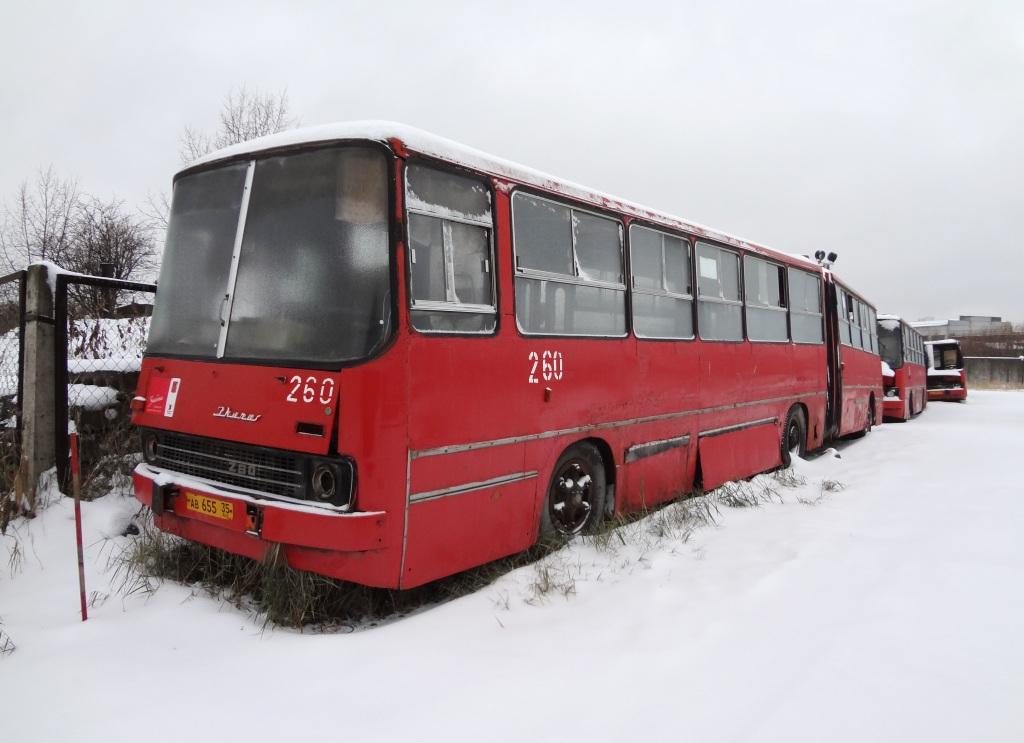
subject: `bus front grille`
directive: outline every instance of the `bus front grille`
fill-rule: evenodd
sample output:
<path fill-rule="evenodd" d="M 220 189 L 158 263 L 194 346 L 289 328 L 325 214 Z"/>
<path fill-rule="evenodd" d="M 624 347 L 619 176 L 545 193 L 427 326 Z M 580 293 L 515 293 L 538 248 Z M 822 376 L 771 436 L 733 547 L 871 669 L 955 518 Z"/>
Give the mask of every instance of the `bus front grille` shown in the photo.
<path fill-rule="evenodd" d="M 291 453 L 167 432 L 158 435 L 155 465 L 170 470 L 192 476 L 275 495 L 297 498 L 304 497 L 305 483 L 302 460 Z"/>

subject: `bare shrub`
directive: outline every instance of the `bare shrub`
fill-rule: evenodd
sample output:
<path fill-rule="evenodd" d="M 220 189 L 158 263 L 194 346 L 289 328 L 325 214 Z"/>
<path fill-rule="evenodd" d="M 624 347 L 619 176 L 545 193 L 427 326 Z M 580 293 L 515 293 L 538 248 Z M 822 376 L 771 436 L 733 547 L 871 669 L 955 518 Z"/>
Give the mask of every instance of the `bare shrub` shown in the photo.
<path fill-rule="evenodd" d="M 794 488 L 800 487 L 806 484 L 806 478 L 797 473 L 792 467 L 778 469 L 772 472 L 771 476 L 781 487 Z"/>
<path fill-rule="evenodd" d="M 805 505 L 819 505 L 829 493 L 834 493 L 839 492 L 845 489 L 845 484 L 837 480 L 823 479 L 820 484 L 819 491 L 817 495 L 813 497 L 798 497 L 798 501 Z"/>
<path fill-rule="evenodd" d="M 298 121 L 291 115 L 286 90 L 275 93 L 263 93 L 257 89 L 252 91 L 244 85 L 237 90 L 231 90 L 225 98 L 220 112 L 218 128 L 212 133 L 186 127 L 181 138 L 180 156 L 183 163 L 188 164 L 215 150 L 262 136 L 279 132 L 296 125 Z"/>
<path fill-rule="evenodd" d="M 16 646 L 11 638 L 4 630 L 2 621 L 0 621 L 0 656 L 9 655 L 16 650 Z"/>
<path fill-rule="evenodd" d="M 0 219 L 0 258 L 3 262 L 3 274 L 15 271 L 34 261 L 48 260 L 60 263 L 66 259 L 72 248 L 76 220 L 81 200 L 78 184 L 74 179 L 63 179 L 51 167 L 38 172 L 34 180 L 22 182 L 12 204 L 4 206 Z"/>
<path fill-rule="evenodd" d="M 126 209 L 120 200 L 103 201 L 83 194 L 75 180 L 62 178 L 51 168 L 38 172 L 34 179 L 23 181 L 11 204 L 5 204 L 0 215 L 0 268 L 7 274 L 36 261 L 52 261 L 69 270 L 121 279 L 133 279 L 151 272 L 155 265 L 156 248 L 150 221 Z M 105 308 L 114 301 L 112 293 L 93 289 L 96 299 Z"/>
<path fill-rule="evenodd" d="M 555 561 L 548 559 L 538 561 L 534 565 L 534 577 L 529 586 L 531 596 L 525 600 L 527 604 L 540 604 L 552 595 L 561 595 L 564 599 L 576 594 L 576 581 L 582 571 L 581 566 Z"/>
<path fill-rule="evenodd" d="M 21 497 L 20 461 L 18 453 L 16 432 L 12 429 L 0 430 L 0 535 L 7 533 L 8 526 L 13 518 L 18 515 Z"/>

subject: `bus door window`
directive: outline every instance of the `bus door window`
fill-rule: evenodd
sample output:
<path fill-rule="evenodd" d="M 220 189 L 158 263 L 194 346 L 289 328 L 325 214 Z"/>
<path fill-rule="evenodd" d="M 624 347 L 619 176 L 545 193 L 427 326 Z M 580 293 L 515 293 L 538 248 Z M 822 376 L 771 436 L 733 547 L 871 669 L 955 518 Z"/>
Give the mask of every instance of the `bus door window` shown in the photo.
<path fill-rule="evenodd" d="M 840 342 L 845 345 L 852 345 L 851 337 L 850 306 L 851 299 L 847 293 L 841 289 L 837 289 L 838 319 L 840 330 Z"/>

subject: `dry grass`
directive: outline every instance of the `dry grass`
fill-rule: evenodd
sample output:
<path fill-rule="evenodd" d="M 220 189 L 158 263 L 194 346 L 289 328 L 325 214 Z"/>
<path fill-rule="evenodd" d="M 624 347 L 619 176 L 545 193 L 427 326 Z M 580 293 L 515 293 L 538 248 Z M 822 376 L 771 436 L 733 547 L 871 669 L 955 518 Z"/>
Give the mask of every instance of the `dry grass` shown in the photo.
<path fill-rule="evenodd" d="M 524 603 L 541 604 L 554 597 L 569 598 L 576 593 L 577 582 L 586 571 L 572 552 L 560 550 L 564 543 L 549 543 L 406 592 L 370 588 L 293 569 L 273 549 L 264 561 L 255 561 L 172 536 L 153 528 L 147 509 L 140 521 L 141 531 L 113 561 L 116 589 L 125 596 L 152 594 L 163 580 L 174 580 L 253 613 L 266 624 L 322 631 L 349 630 L 377 625 L 456 598 L 478 592 L 512 570 L 529 565 L 533 570 L 526 580 Z M 748 508 L 782 500 L 778 488 L 803 486 L 806 480 L 789 470 L 780 470 L 775 473 L 728 485 L 706 494 L 700 492 L 654 510 L 606 520 L 597 533 L 584 539 L 598 551 L 613 557 L 613 570 L 628 570 L 646 560 L 646 555 L 671 543 L 685 544 L 696 530 L 718 524 L 723 508 Z M 497 608 L 510 608 L 512 597 L 506 589 L 491 598 Z M 840 483 L 821 486 L 831 492 L 842 488 Z"/>
<path fill-rule="evenodd" d="M 371 588 L 293 569 L 273 549 L 264 561 L 256 561 L 160 532 L 144 516 L 139 535 L 133 538 L 126 549 L 112 558 L 115 588 L 125 596 L 148 595 L 156 591 L 161 580 L 171 580 L 191 586 L 244 610 L 251 610 L 266 624 L 321 630 L 342 630 L 370 626 L 478 591 L 511 570 L 536 561 L 551 550 L 547 547 L 540 547 L 413 589 L 402 591 Z"/>

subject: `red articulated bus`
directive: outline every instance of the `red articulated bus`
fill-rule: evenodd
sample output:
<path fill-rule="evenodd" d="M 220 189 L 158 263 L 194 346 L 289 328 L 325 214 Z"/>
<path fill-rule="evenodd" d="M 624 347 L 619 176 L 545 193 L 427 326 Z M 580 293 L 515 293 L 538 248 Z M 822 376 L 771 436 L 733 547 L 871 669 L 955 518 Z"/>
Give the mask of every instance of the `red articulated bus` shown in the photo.
<path fill-rule="evenodd" d="M 965 401 L 967 397 L 967 382 L 963 357 L 959 343 L 955 338 L 924 342 L 928 365 L 927 374 L 928 400 L 944 400 Z"/>
<path fill-rule="evenodd" d="M 591 531 L 607 514 L 630 512 L 779 466 L 791 455 L 870 428 L 882 411 L 874 309 L 813 260 L 771 250 L 541 174 L 398 124 L 338 124 L 275 135 L 214 153 L 176 176 L 169 232 L 149 341 L 132 416 L 142 431 L 144 461 L 134 472 L 135 492 L 163 531 L 260 560 L 273 546 L 292 567 L 373 586 L 408 588 L 526 549 L 541 539 Z"/>
<path fill-rule="evenodd" d="M 891 315 L 879 315 L 878 320 L 878 330 L 884 390 L 883 412 L 886 419 L 906 421 L 923 411 L 928 401 L 925 352 L 923 339 L 917 331 L 899 317 Z"/>

